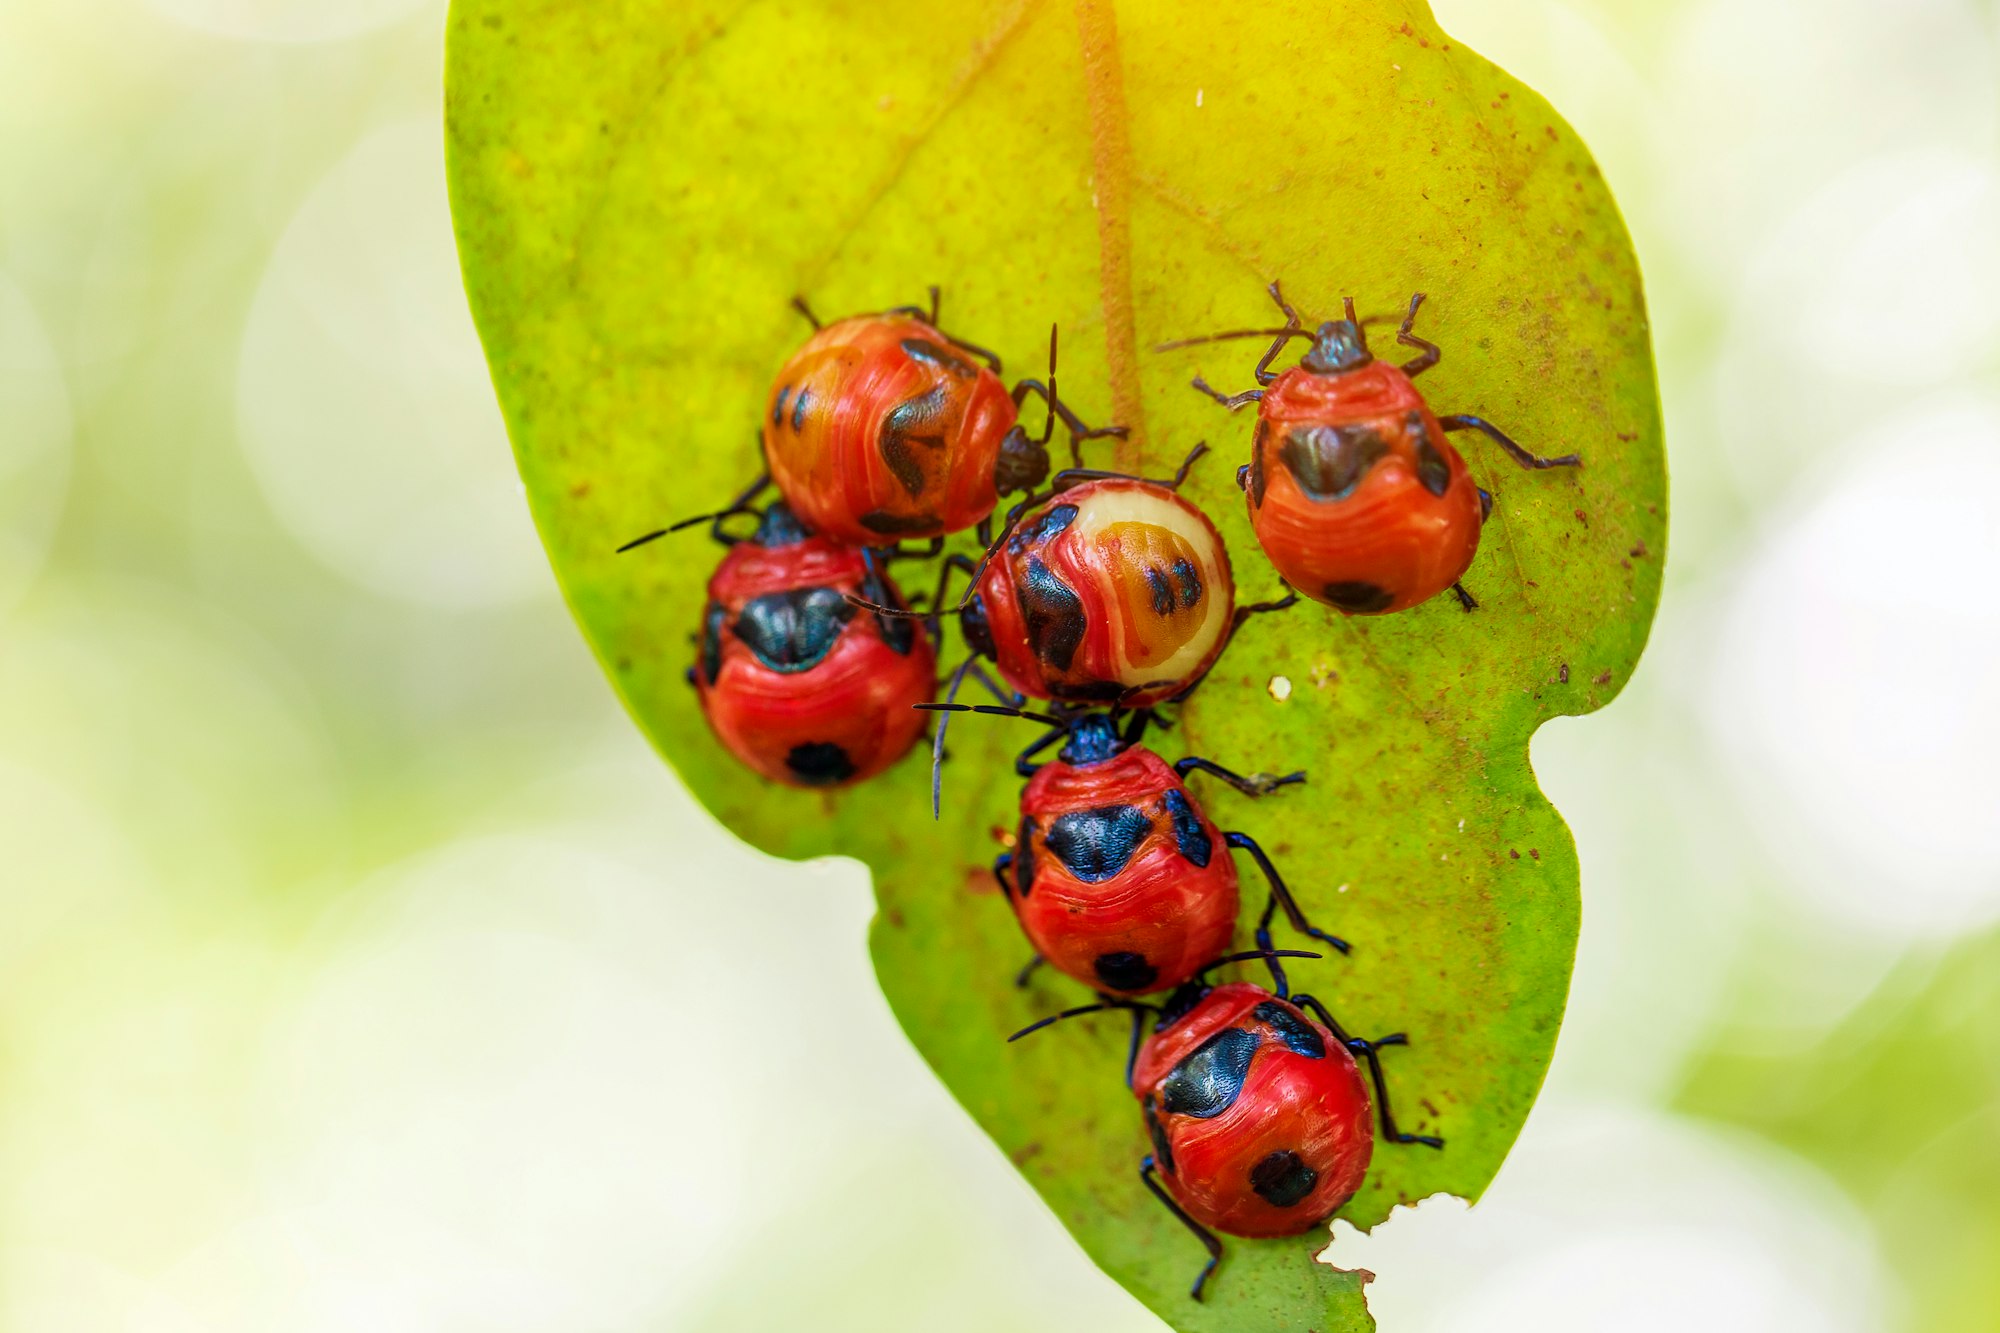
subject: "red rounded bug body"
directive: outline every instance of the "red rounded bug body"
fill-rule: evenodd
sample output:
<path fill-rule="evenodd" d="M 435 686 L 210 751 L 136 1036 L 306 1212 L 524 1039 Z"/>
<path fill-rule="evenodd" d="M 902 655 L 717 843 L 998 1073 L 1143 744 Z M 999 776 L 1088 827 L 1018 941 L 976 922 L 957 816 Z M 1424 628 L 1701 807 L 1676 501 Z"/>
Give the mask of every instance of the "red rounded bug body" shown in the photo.
<path fill-rule="evenodd" d="M 1323 1223 L 1360 1187 L 1374 1150 L 1370 1097 L 1360 1069 L 1343 1040 L 1288 1001 L 1257 985 L 1233 982 L 1211 989 L 1189 1012 L 1147 1039 L 1137 1055 L 1130 1082 L 1142 1110 L 1159 1176 L 1183 1211 L 1201 1225 L 1238 1236 L 1271 1237 L 1302 1233 Z"/>
<path fill-rule="evenodd" d="M 1133 996 L 1183 986 L 1229 947 L 1239 913 L 1241 891 L 1231 849 L 1247 850 L 1265 876 L 1271 894 L 1255 930 L 1260 947 L 1269 948 L 1271 924 L 1281 907 L 1292 927 L 1345 953 L 1349 945 L 1308 922 L 1262 848 L 1247 834 L 1219 829 L 1195 800 L 1184 779 L 1200 770 L 1256 798 L 1305 780 L 1305 774 L 1241 776 L 1204 758 L 1188 757 L 1170 765 L 1139 742 L 1151 714 L 1133 714 L 1122 733 L 1117 715 L 1093 710 L 1059 717 L 953 704 L 922 705 L 928 711 L 997 711 L 1047 723 L 1052 728 L 1017 757 L 1016 772 L 1026 778 L 1014 848 L 995 859 L 993 873 L 1041 961 L 1096 990 Z M 1064 742 L 1056 760 L 1036 764 L 1033 757 L 1059 739 Z"/>
<path fill-rule="evenodd" d="M 1009 684 L 1026 696 L 1044 699 L 1111 702 L 1134 708 L 1165 701 L 1198 681 L 1220 655 L 1230 635 L 1236 605 L 1227 548 L 1207 516 L 1165 485 L 1130 477 L 1105 477 L 1067 489 L 1023 516 L 981 571 L 963 621 L 969 644 L 992 657 Z"/>
<path fill-rule="evenodd" d="M 688 671 L 708 721 L 723 745 L 763 776 L 795 786 L 835 787 L 874 775 L 902 756 L 921 734 L 925 720 L 915 705 L 931 697 L 936 687 L 936 650 L 916 620 L 876 616 L 846 600 L 851 593 L 892 606 L 901 598 L 864 551 L 807 533 L 784 505 L 775 504 L 766 512 L 755 536 L 735 543 L 710 580 L 696 664 Z"/>
<path fill-rule="evenodd" d="M 1017 428 L 1018 405 L 995 372 L 913 309 L 847 318 L 818 329 L 786 362 L 776 379 L 761 431 L 771 477 L 802 520 L 825 537 L 856 545 L 880 545 L 908 537 L 927 538 L 971 527 L 991 513 L 1003 492 L 1036 486 L 1047 473 L 1047 453 Z"/>
<path fill-rule="evenodd" d="M 1255 367 L 1259 388 L 1224 396 L 1197 377 L 1194 385 L 1234 411 L 1254 401 L 1260 404 L 1250 463 L 1238 472 L 1257 539 L 1278 571 L 1297 591 L 1349 614 L 1382 614 L 1412 607 L 1450 588 L 1468 612 L 1478 605 L 1460 582 L 1476 554 L 1492 498 L 1478 487 L 1446 433 L 1470 429 L 1484 433 L 1528 469 L 1579 465 L 1578 457 L 1539 458 L 1477 416 L 1436 416 L 1412 381 L 1440 361 L 1442 350 L 1411 332 L 1423 294 L 1414 295 L 1396 340 L 1422 353 L 1400 367 L 1375 360 L 1349 299 L 1345 317 L 1309 331 L 1273 282 L 1269 292 L 1287 317 L 1286 328 L 1215 335 L 1222 338 L 1270 336 L 1276 340 Z M 1278 373 L 1268 365 L 1291 338 L 1307 338 L 1313 345 L 1296 367 Z M 1212 340 L 1199 338 L 1164 345 L 1170 348 Z"/>
<path fill-rule="evenodd" d="M 1090 986 L 1127 994 L 1178 986 L 1229 948 L 1241 903 L 1236 869 L 1221 832 L 1192 799 L 1174 768 L 1144 746 L 1133 746 L 1093 763 L 1051 762 L 1040 767 L 1023 790 L 1017 845 L 1001 882 L 1029 940 L 1050 966 Z"/>
<path fill-rule="evenodd" d="M 1301 592 L 1350 614 L 1388 613 L 1410 607 L 1457 584 L 1477 553 L 1484 515 L 1479 489 L 1422 396 L 1402 369 L 1374 360 L 1349 372 L 1322 375 L 1297 366 L 1278 376 L 1263 397 L 1245 489 L 1255 535 L 1282 577 Z"/>
<path fill-rule="evenodd" d="M 1128 1009 L 1134 1018 L 1126 1082 L 1139 1104 L 1151 1150 L 1140 1162 L 1140 1180 L 1207 1249 L 1209 1256 L 1190 1292 L 1197 1301 L 1224 1254 L 1215 1230 L 1258 1239 L 1298 1234 L 1319 1226 L 1352 1197 L 1365 1177 L 1376 1144 L 1370 1109 L 1385 1141 L 1442 1148 L 1442 1138 L 1406 1132 L 1397 1127 L 1381 1065 L 1380 1048 L 1408 1044 L 1402 1032 L 1370 1040 L 1351 1037 L 1320 1001 L 1308 994 L 1291 994 L 1280 958 L 1298 955 L 1275 950 L 1261 937 L 1258 953 L 1227 956 L 1212 962 L 1159 1006 L 1111 997 L 1040 1020 L 1010 1037 L 1011 1042 L 1061 1019 L 1105 1009 Z M 1260 957 L 1268 964 L 1275 990 L 1247 983 L 1207 984 L 1203 974 L 1224 963 Z M 1356 1058 L 1368 1065 L 1365 1083 Z M 1156 1016 L 1149 1035 L 1144 1020 Z"/>

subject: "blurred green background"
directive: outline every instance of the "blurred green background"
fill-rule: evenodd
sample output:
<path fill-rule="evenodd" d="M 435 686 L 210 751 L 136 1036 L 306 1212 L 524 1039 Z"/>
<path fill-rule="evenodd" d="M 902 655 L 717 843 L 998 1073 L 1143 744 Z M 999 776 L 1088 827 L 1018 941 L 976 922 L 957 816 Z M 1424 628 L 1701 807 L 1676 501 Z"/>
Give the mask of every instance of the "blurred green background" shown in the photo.
<path fill-rule="evenodd" d="M 863 950 L 867 887 L 853 864 L 783 866 L 730 843 L 625 723 L 559 602 L 530 527 L 458 285 L 441 176 L 441 5 L 427 0 L 0 0 L 0 1331 L 1132 1329 L 1160 1326 L 1096 1273 L 909 1052 L 874 989 Z M 1534 757 L 1583 851 L 1586 922 L 1571 1011 L 1549 1087 L 1516 1154 L 1477 1211 L 1439 1199 L 1331 1252 L 1378 1275 L 1370 1299 L 1388 1332 L 2000 1328 L 2000 597 L 2000 19 L 1975 0 L 1447 0 L 1443 23 L 1548 95 L 1589 140 L 1624 204 L 1649 276 L 1672 447 L 1676 523 L 1667 597 L 1645 668 L 1611 711 L 1545 729 Z M 782 1052 L 754 1039 L 771 1024 L 797 1034 Z"/>

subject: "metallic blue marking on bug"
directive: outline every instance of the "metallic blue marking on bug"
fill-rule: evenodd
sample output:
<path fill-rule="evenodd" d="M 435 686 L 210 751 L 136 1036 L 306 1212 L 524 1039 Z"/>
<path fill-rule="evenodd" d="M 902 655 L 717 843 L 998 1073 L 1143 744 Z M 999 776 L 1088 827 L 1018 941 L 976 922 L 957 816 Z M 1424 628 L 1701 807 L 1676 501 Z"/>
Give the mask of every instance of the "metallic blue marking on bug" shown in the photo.
<path fill-rule="evenodd" d="M 1063 814 L 1052 821 L 1043 843 L 1078 880 L 1098 884 L 1121 873 L 1152 828 L 1152 822 L 1140 808 L 1130 805 L 1114 805 Z"/>

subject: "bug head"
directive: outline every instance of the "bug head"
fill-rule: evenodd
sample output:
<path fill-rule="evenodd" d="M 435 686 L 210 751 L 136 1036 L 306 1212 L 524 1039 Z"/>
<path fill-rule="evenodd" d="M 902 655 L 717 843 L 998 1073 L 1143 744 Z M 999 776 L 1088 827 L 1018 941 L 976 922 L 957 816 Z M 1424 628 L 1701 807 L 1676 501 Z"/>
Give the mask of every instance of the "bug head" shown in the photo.
<path fill-rule="evenodd" d="M 1116 756 L 1129 746 L 1120 733 L 1117 716 L 1110 712 L 1093 711 L 1075 718 L 1070 724 L 1068 734 L 1060 754 L 1063 763 L 1078 766 L 1102 762 Z"/>
<path fill-rule="evenodd" d="M 1325 322 L 1319 325 L 1313 336 L 1313 345 L 1300 362 L 1303 369 L 1316 374 L 1338 374 L 1358 370 L 1374 360 L 1359 320 L 1354 319 L 1350 300 L 1347 318 Z"/>
<path fill-rule="evenodd" d="M 1031 492 L 1042 483 L 1049 473 L 1050 463 L 1046 441 L 1032 438 L 1017 424 L 1003 437 L 994 468 L 994 485 L 998 493 Z"/>
<path fill-rule="evenodd" d="M 766 508 L 750 540 L 760 547 L 773 548 L 795 545 L 811 536 L 808 530 L 784 501 L 775 501 Z"/>

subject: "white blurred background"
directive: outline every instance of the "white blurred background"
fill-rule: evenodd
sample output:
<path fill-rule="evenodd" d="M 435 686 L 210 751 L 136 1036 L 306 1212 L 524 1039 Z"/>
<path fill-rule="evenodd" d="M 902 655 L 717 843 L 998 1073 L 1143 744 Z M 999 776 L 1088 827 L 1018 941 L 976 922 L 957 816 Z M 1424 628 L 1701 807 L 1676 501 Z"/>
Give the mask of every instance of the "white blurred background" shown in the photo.
<path fill-rule="evenodd" d="M 855 866 L 770 863 L 719 834 L 625 722 L 560 605 L 526 516 L 458 283 L 440 170 L 441 5 L 431 0 L 5 0 L 0 5 L 0 1333 L 382 1330 L 1159 1329 L 1091 1266 L 913 1057 L 875 991 L 862 948 L 868 895 Z M 1607 714 L 1547 727 L 1534 757 L 1583 850 L 1587 913 L 1571 1014 L 1548 1089 L 1513 1160 L 1476 1211 L 1437 1200 L 1331 1252 L 1379 1275 L 1370 1297 L 1387 1333 L 2000 1328 L 2000 596 L 2000 18 L 1973 0 L 1439 0 L 1445 26 L 1548 95 L 1591 143 L 1624 206 L 1649 276 L 1672 450 L 1675 524 L 1666 598 L 1644 670 Z M 769 1022 L 800 1033 L 782 1061 L 737 1058 L 741 1031 Z"/>

